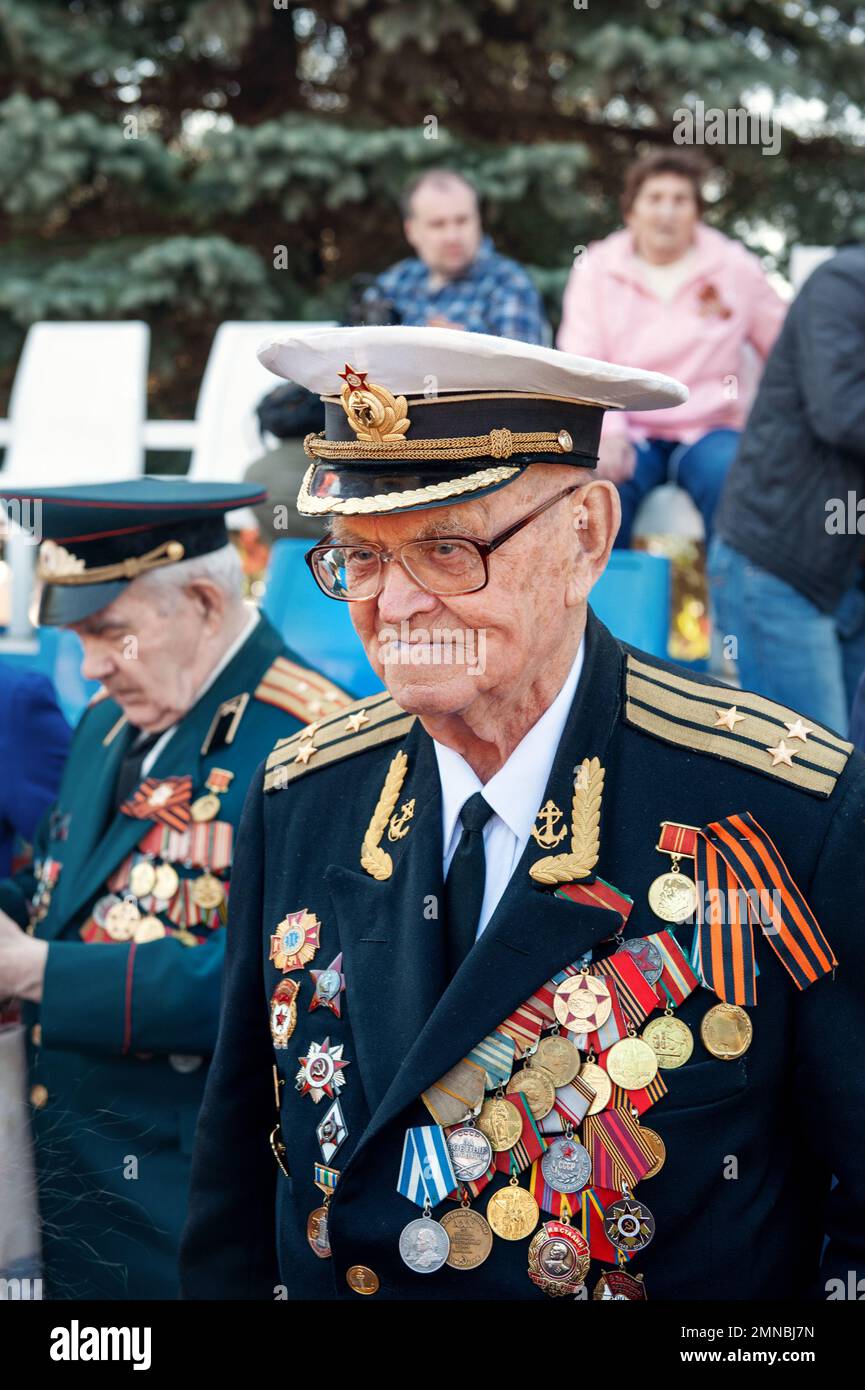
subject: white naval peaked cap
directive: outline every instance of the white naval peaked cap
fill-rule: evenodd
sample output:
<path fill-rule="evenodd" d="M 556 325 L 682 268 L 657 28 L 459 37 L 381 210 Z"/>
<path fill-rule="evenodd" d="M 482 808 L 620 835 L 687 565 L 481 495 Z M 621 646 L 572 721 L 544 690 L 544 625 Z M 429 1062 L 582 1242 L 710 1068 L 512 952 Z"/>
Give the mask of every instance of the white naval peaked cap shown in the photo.
<path fill-rule="evenodd" d="M 687 400 L 687 387 L 669 376 L 591 359 L 511 339 L 440 328 L 403 326 L 313 327 L 294 330 L 259 347 L 258 358 L 267 369 L 324 397 L 326 410 L 326 430 L 304 440 L 311 464 L 299 493 L 298 508 L 303 515 L 381 513 L 447 504 L 466 495 L 478 496 L 508 484 L 533 462 L 560 463 L 589 468 L 595 466 L 604 409 L 647 410 L 674 406 Z"/>

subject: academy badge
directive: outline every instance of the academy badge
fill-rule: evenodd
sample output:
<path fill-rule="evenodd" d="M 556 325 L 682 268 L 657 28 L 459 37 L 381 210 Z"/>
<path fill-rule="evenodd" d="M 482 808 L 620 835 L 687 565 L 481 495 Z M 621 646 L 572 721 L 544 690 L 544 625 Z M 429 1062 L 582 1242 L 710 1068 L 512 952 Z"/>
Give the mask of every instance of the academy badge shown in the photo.
<path fill-rule="evenodd" d="M 269 959 L 284 973 L 301 969 L 313 959 L 319 946 L 321 925 L 315 916 L 305 908 L 286 915 L 278 925 L 275 932 L 271 937 Z"/>
<path fill-rule="evenodd" d="M 281 1050 L 285 1048 L 296 1027 L 297 1015 L 296 997 L 300 987 L 297 981 L 283 979 L 278 984 L 271 998 L 270 1011 L 270 1028 L 274 1048 Z"/>
<path fill-rule="evenodd" d="M 332 1104 L 317 1127 L 316 1133 L 323 1157 L 326 1164 L 330 1164 L 347 1137 L 348 1133 L 340 1103 L 337 1098 Z"/>
<path fill-rule="evenodd" d="M 329 1037 L 322 1044 L 312 1043 L 307 1054 L 299 1058 L 301 1065 L 296 1077 L 296 1088 L 301 1096 L 309 1094 L 316 1105 L 325 1095 L 332 1100 L 346 1082 L 342 1072 L 349 1063 L 341 1058 L 344 1044 L 338 1044 L 331 1050 Z"/>

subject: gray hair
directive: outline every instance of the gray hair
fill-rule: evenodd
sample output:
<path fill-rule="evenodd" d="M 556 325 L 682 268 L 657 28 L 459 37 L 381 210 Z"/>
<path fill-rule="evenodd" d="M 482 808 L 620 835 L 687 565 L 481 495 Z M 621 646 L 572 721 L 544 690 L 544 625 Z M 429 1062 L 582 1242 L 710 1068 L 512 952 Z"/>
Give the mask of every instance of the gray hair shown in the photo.
<path fill-rule="evenodd" d="M 205 579 L 217 585 L 229 599 L 238 604 L 242 603 L 241 585 L 242 581 L 242 567 L 238 552 L 234 544 L 228 543 L 219 549 L 197 557 L 153 569 L 144 573 L 133 581 L 136 593 L 150 597 L 157 601 L 164 601 L 193 581 Z"/>

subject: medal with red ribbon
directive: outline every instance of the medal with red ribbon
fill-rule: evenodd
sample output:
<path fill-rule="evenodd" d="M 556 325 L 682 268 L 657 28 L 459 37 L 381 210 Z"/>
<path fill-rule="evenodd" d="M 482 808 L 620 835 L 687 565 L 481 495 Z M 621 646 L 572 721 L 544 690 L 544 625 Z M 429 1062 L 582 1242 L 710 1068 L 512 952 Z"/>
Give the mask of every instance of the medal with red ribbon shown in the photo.
<path fill-rule="evenodd" d="M 697 915 L 698 966 L 704 983 L 726 1002 L 753 1007 L 757 999 L 754 927 L 759 924 L 765 938 L 800 991 L 834 969 L 837 961 L 815 917 L 770 836 L 748 812 L 729 816 L 700 829 L 663 822 L 658 846 L 669 853 L 694 857 L 696 873 L 695 904 Z"/>

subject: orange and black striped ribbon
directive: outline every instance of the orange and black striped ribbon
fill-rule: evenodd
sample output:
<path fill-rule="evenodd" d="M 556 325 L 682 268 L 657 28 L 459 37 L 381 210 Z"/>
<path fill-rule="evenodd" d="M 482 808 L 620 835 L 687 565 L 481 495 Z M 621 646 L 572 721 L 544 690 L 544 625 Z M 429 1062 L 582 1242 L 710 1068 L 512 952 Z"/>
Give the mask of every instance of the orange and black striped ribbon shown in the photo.
<path fill-rule="evenodd" d="M 700 970 L 705 983 L 724 1001 L 749 1006 L 757 1001 L 753 926 L 757 925 L 800 991 L 831 971 L 837 961 L 815 917 L 770 836 L 747 811 L 709 824 L 696 836 L 695 859 L 698 899 L 698 945 Z"/>
<path fill-rule="evenodd" d="M 182 830 L 189 824 L 191 817 L 190 807 L 192 780 L 189 775 L 161 778 L 146 778 L 134 793 L 120 807 L 121 813 L 143 820 L 155 820 L 175 830 Z"/>

